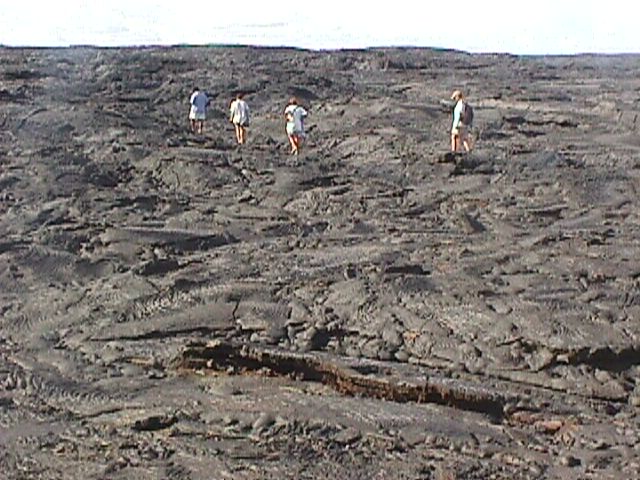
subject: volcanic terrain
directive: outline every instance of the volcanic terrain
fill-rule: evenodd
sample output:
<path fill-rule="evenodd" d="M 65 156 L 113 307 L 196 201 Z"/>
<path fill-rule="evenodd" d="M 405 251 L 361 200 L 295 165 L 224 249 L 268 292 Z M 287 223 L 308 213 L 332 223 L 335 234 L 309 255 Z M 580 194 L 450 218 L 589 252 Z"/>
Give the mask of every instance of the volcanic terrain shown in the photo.
<path fill-rule="evenodd" d="M 524 57 L 427 49 L 323 51 L 245 47 L 99 48 L 75 47 L 63 49 L 0 48 L 0 478 L 12 479 L 346 479 L 482 480 L 487 479 L 635 479 L 640 478 L 640 56 Z M 471 154 L 449 154 L 450 93 L 462 88 L 474 108 L 476 147 Z M 300 156 L 289 156 L 282 112 L 292 94 L 308 109 L 307 138 Z M 237 147 L 227 109 L 237 91 L 245 92 L 252 115 L 247 144 Z M 196 84 L 213 98 L 203 135 L 191 134 L 187 119 L 189 94 Z"/>

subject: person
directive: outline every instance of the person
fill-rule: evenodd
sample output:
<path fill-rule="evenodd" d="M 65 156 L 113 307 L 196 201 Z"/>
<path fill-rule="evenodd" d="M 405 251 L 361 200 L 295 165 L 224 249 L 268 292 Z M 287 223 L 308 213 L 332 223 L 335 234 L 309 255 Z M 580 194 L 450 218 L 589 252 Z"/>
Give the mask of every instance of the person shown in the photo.
<path fill-rule="evenodd" d="M 195 87 L 192 92 L 190 99 L 190 104 L 191 106 L 189 115 L 191 130 L 194 133 L 202 134 L 204 122 L 206 118 L 206 109 L 210 102 L 208 97 L 205 92 L 201 91 L 198 87 Z"/>
<path fill-rule="evenodd" d="M 453 118 L 451 134 L 451 151 L 455 152 L 459 151 L 461 144 L 464 148 L 468 153 L 472 148 L 472 141 L 470 133 L 473 125 L 466 125 L 463 121 L 463 113 L 466 103 L 463 93 L 459 90 L 455 90 L 450 97 L 456 102 L 453 111 Z"/>
<path fill-rule="evenodd" d="M 291 97 L 284 111 L 284 114 L 286 122 L 286 131 L 291 148 L 291 155 L 298 155 L 300 148 L 305 137 L 304 126 L 304 120 L 308 113 L 302 106 L 298 104 L 298 100 L 294 97 Z"/>
<path fill-rule="evenodd" d="M 230 105 L 230 121 L 234 124 L 237 143 L 241 145 L 245 143 L 246 139 L 246 129 L 249 125 L 249 108 L 246 101 L 243 98 L 243 93 L 238 93 Z"/>

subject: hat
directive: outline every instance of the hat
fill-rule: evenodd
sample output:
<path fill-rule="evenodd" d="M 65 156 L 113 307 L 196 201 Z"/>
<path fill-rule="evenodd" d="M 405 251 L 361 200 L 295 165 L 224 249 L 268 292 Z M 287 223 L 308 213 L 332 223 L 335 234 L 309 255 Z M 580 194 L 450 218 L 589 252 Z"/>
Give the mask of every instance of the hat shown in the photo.
<path fill-rule="evenodd" d="M 454 99 L 460 98 L 463 96 L 461 91 L 459 90 L 454 90 L 451 96 L 452 101 Z"/>

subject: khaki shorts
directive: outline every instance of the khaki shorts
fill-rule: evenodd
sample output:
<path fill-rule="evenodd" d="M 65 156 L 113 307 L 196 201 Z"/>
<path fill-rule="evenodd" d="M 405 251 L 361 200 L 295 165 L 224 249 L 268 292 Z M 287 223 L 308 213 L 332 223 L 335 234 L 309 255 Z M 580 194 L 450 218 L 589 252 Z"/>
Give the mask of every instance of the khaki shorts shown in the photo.
<path fill-rule="evenodd" d="M 198 112 L 197 108 L 193 105 L 190 110 L 189 117 L 190 120 L 195 120 L 204 121 L 206 118 L 206 114 L 203 112 Z"/>
<path fill-rule="evenodd" d="M 466 125 L 462 124 L 458 124 L 457 128 L 453 128 L 451 132 L 452 136 L 458 136 L 462 138 L 467 136 L 470 130 Z"/>

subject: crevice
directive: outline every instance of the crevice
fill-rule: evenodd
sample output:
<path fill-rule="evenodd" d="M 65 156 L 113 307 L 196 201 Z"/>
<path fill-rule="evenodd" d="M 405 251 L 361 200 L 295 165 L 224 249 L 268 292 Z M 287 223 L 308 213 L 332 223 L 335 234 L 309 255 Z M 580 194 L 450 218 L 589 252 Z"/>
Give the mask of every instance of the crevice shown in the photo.
<path fill-rule="evenodd" d="M 106 337 L 92 338 L 91 341 L 96 342 L 130 341 L 159 340 L 169 338 L 174 338 L 178 336 L 193 335 L 193 334 L 210 335 L 219 334 L 221 331 L 232 330 L 236 328 L 234 326 L 228 327 L 221 327 L 199 326 L 190 328 L 167 330 L 154 330 L 136 335 L 127 335 Z"/>
<path fill-rule="evenodd" d="M 303 381 L 318 382 L 330 387 L 342 395 L 371 398 L 403 403 L 430 403 L 449 406 L 457 409 L 485 414 L 498 422 L 502 421 L 507 399 L 496 391 L 449 378 L 425 377 L 405 377 L 380 374 L 374 363 L 359 359 L 330 359 L 319 353 L 297 353 L 244 345 L 235 345 L 217 340 L 209 343 L 194 343 L 187 345 L 173 363 L 175 369 L 191 371 L 220 371 L 236 374 L 247 374 L 258 373 L 262 375 L 293 377 Z"/>
<path fill-rule="evenodd" d="M 200 252 L 218 248 L 239 242 L 236 238 L 229 234 L 223 234 L 221 235 L 211 235 L 199 236 L 177 240 L 167 244 L 174 248 L 177 253 L 188 253 L 193 251 Z"/>
<path fill-rule="evenodd" d="M 23 248 L 29 245 L 30 242 L 29 242 L 22 240 L 18 240 L 14 241 L 0 242 L 0 254 L 2 254 L 12 250 L 15 249 Z"/>
<path fill-rule="evenodd" d="M 39 108 L 37 108 L 29 113 L 24 117 L 21 119 L 15 130 L 20 130 L 29 119 L 40 113 L 47 111 L 47 108 L 43 107 Z"/>
<path fill-rule="evenodd" d="M 640 365 L 640 346 L 632 345 L 615 351 L 608 347 L 596 348 L 584 348 L 571 353 L 569 356 L 569 365 L 587 365 L 597 369 L 611 372 L 620 373 L 626 371 L 635 366 Z"/>
<path fill-rule="evenodd" d="M 327 175 L 325 176 L 320 176 L 311 178 L 300 182 L 300 186 L 309 189 L 321 187 L 331 187 L 336 185 L 336 181 L 337 175 Z"/>
<path fill-rule="evenodd" d="M 6 71 L 3 75 L 5 80 L 13 81 L 18 80 L 37 80 L 47 78 L 47 74 L 39 71 L 28 69 L 20 69 L 22 70 Z"/>
<path fill-rule="evenodd" d="M 534 120 L 521 115 L 503 116 L 503 122 L 516 127 L 524 125 L 541 126 L 551 126 L 565 128 L 578 128 L 578 123 L 568 119 L 563 118 L 553 119 Z"/>
<path fill-rule="evenodd" d="M 560 349 L 552 351 L 552 356 L 547 363 L 540 367 L 537 371 L 549 370 L 560 365 L 567 365 L 573 367 L 584 365 L 600 370 L 615 373 L 623 373 L 635 367 L 640 365 L 640 346 L 634 345 L 630 345 L 615 350 L 608 346 L 596 348 L 594 347 L 586 347 L 573 350 L 566 350 Z M 539 350 L 542 346 L 535 343 L 528 343 L 520 338 L 519 342 L 526 346 L 529 353 Z"/>
<path fill-rule="evenodd" d="M 384 273 L 388 275 L 400 274 L 401 275 L 416 275 L 421 276 L 428 275 L 432 272 L 423 269 L 422 265 L 410 264 L 400 265 L 389 266 L 385 268 Z"/>

